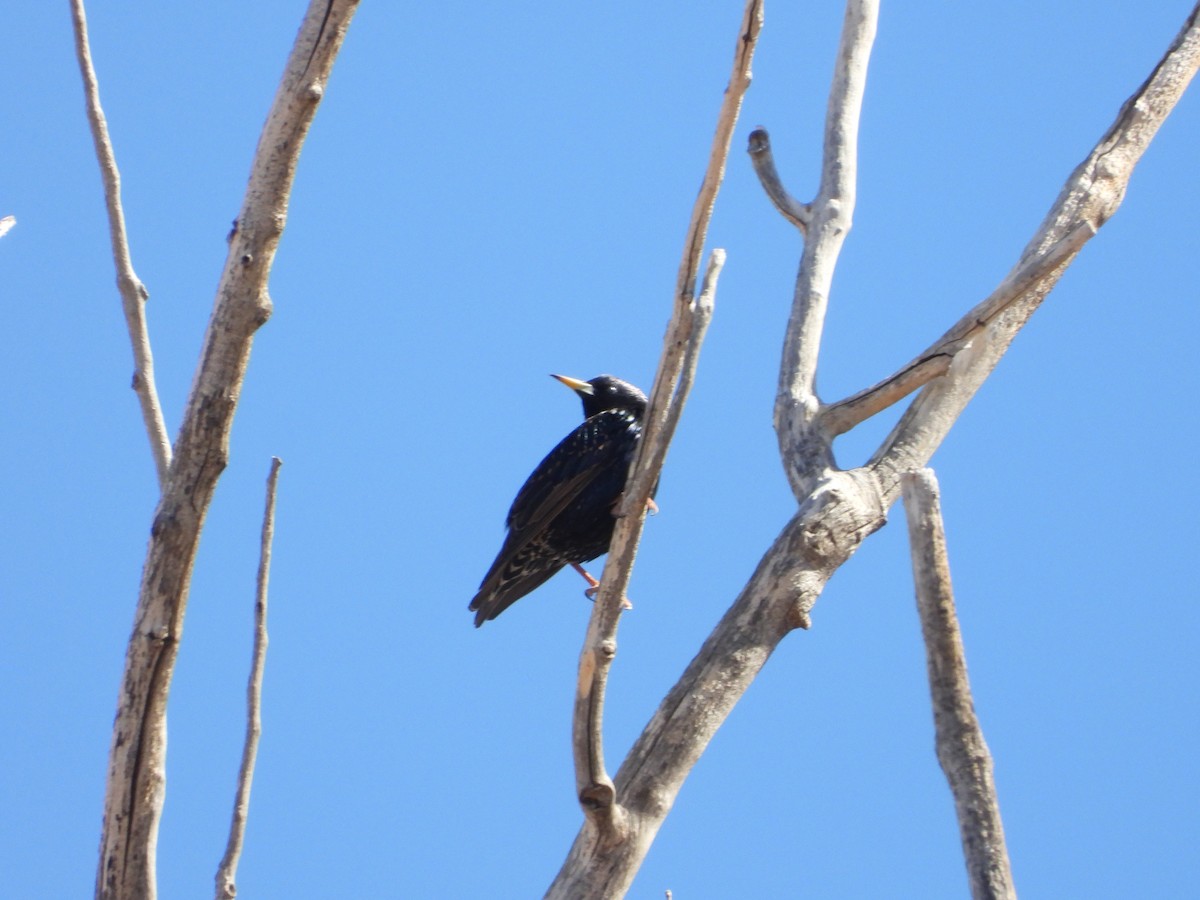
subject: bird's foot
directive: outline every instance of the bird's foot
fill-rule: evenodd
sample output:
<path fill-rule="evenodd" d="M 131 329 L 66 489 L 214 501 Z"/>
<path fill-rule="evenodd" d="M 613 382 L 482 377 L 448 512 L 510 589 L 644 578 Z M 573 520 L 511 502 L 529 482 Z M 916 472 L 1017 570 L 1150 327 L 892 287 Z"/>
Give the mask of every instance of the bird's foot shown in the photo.
<path fill-rule="evenodd" d="M 588 582 L 589 586 L 584 593 L 588 599 L 594 601 L 600 587 L 600 582 L 589 573 L 578 563 L 571 563 L 572 567 Z M 633 609 L 632 603 L 627 598 L 623 598 L 622 605 L 624 609 Z"/>
<path fill-rule="evenodd" d="M 584 569 L 582 565 L 573 562 L 570 564 L 587 582 L 589 586 L 585 593 L 589 598 L 593 598 L 600 584 L 600 582 Z"/>
<path fill-rule="evenodd" d="M 599 589 L 598 585 L 597 587 L 588 588 L 584 593 L 587 598 L 593 602 L 594 602 Z M 629 610 L 633 609 L 633 605 L 628 598 L 622 598 L 622 609 Z"/>
<path fill-rule="evenodd" d="M 611 509 L 612 515 L 616 518 L 620 518 L 620 508 L 623 500 L 624 494 L 622 493 L 614 500 Z M 647 498 L 646 505 L 646 510 L 651 515 L 657 515 L 659 511 L 659 507 L 653 498 Z"/>

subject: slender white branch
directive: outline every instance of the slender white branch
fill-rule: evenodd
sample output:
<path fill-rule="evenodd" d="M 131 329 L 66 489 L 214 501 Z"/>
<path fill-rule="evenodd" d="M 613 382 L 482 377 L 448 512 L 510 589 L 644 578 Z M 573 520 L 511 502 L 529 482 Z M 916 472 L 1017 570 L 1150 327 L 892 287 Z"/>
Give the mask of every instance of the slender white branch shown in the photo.
<path fill-rule="evenodd" d="M 133 387 L 138 397 L 157 472 L 160 491 L 165 490 L 172 457 L 172 450 L 156 388 L 153 359 L 145 313 L 148 292 L 133 269 L 126 230 L 120 190 L 120 176 L 100 99 L 98 83 L 91 56 L 83 0 L 71 0 L 76 52 L 84 85 L 88 119 L 103 182 L 113 257 L 117 275 L 117 282 L 134 356 Z"/>
<path fill-rule="evenodd" d="M 273 457 L 267 481 L 266 498 L 260 541 L 260 560 L 257 574 L 252 661 L 247 690 L 247 724 L 228 841 L 216 875 L 216 900 L 233 900 L 237 895 L 236 876 L 244 841 L 255 762 L 262 729 L 261 714 L 262 687 L 268 638 L 266 625 L 269 575 L 274 531 L 277 482 L 281 459 Z"/>
<path fill-rule="evenodd" d="M 16 220 L 15 216 L 9 215 L 0 219 L 0 237 L 2 237 L 10 231 L 16 224 Z"/>
<path fill-rule="evenodd" d="M 993 764 L 973 704 L 962 641 L 956 614 L 937 480 L 932 470 L 924 469 L 902 475 L 918 610 L 922 625 L 934 717 L 937 755 L 954 797 L 961 838 L 972 895 L 976 900 L 1012 900 L 1016 899 L 993 776 Z"/>
<path fill-rule="evenodd" d="M 865 88 L 868 63 L 875 35 L 878 15 L 878 0 L 848 0 L 827 109 L 821 179 L 817 197 L 813 200 L 797 277 L 791 313 L 785 335 L 774 420 L 784 468 L 798 503 L 811 493 L 820 477 L 833 466 L 831 439 L 814 423 L 820 409 L 815 383 L 825 316 L 835 268 L 844 241 L 851 228 L 856 197 L 858 127 Z"/>
<path fill-rule="evenodd" d="M 747 0 L 742 17 L 731 75 L 720 109 L 705 174 L 693 208 L 684 243 L 684 250 L 677 275 L 676 304 L 688 303 L 695 297 L 695 286 L 703 259 L 703 249 L 717 194 L 723 180 L 733 132 L 737 122 L 743 99 L 752 79 L 751 64 L 763 23 L 763 0 Z M 657 378 L 654 386 L 660 387 Z"/>
<path fill-rule="evenodd" d="M 164 799 L 166 705 L 184 619 L 192 569 L 205 517 L 228 457 L 230 432 L 255 332 L 269 317 L 268 277 L 283 228 L 299 155 L 358 0 L 312 0 L 305 14 L 256 150 L 243 205 L 232 238 L 177 442 L 170 477 L 155 512 L 131 637 L 128 645 L 110 751 L 96 896 L 101 900 L 152 900 L 156 896 L 155 873 L 156 838 Z"/>

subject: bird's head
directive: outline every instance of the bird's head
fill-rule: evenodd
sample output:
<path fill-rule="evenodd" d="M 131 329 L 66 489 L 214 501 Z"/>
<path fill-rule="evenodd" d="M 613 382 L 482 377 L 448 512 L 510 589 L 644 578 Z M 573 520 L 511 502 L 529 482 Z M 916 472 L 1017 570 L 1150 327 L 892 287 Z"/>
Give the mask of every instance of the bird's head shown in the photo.
<path fill-rule="evenodd" d="M 644 393 L 634 385 L 609 375 L 601 375 L 587 381 L 583 381 L 563 375 L 551 375 L 556 379 L 579 394 L 582 402 L 585 419 L 604 411 L 614 409 L 629 409 L 640 419 L 646 410 L 647 399 Z"/>

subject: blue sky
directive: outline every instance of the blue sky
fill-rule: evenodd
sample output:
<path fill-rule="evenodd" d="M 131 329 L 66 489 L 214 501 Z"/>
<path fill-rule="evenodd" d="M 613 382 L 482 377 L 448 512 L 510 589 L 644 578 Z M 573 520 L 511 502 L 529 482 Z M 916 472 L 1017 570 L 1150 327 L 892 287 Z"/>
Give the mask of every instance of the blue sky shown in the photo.
<path fill-rule="evenodd" d="M 158 855 L 163 897 L 209 897 L 227 827 L 240 748 L 263 487 L 271 455 L 282 457 L 262 740 L 239 885 L 245 897 L 532 897 L 549 885 L 579 827 L 568 738 L 576 662 L 589 608 L 568 572 L 476 632 L 465 606 L 500 544 L 506 506 L 534 463 L 579 420 L 578 402 L 545 375 L 614 373 L 649 388 L 668 314 L 681 243 L 729 69 L 740 3 L 617 3 L 600 6 L 364 4 L 353 25 L 303 156 L 271 287 L 276 313 L 257 338 L 226 470 L 202 541 L 170 707 L 168 796 Z M 990 745 L 1018 891 L 1040 897 L 1186 896 L 1196 892 L 1198 706 L 1195 443 L 1200 105 L 1193 88 L 1147 152 L 1120 211 L 1083 252 L 935 456 L 976 706 Z M 0 517 L 0 681 L 7 740 L 0 743 L 5 888 L 14 897 L 82 897 L 93 883 L 110 726 L 156 488 L 138 408 L 65 4 L 28 4 L 0 34 L 9 90 L 0 93 L 0 213 L 19 220 L 0 246 L 6 328 L 5 514 Z M 1188 3 L 1104 0 L 1081 16 L 1070 4 L 886 4 L 864 105 L 858 213 L 834 283 L 819 385 L 826 400 L 846 395 L 894 370 L 1000 282 L 1069 174 L 1159 58 L 1189 10 Z M 951 799 L 936 763 L 902 510 L 832 580 L 808 631 L 789 636 L 695 767 L 629 895 L 636 898 L 764 896 L 951 898 L 967 893 Z M 816 183 L 826 91 L 841 17 L 836 4 L 771 4 L 709 241 L 729 254 L 701 367 L 641 549 L 608 696 L 607 742 L 613 768 L 794 509 L 770 428 L 774 385 L 799 243 L 759 190 L 743 149 L 751 127 L 768 126 L 785 183 L 806 199 Z M 148 315 L 169 429 L 177 428 L 255 142 L 303 8 L 301 3 L 93 4 L 91 41 L 120 166 L 135 267 L 151 293 Z M 885 415 L 838 442 L 840 464 L 860 464 L 895 419 Z"/>

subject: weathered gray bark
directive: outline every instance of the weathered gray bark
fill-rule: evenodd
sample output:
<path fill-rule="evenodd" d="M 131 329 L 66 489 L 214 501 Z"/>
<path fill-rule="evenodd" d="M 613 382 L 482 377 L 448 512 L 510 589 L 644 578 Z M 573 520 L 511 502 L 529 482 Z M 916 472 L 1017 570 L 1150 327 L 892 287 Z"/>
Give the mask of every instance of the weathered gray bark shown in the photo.
<path fill-rule="evenodd" d="M 677 278 L 675 300 L 656 377 L 650 393 L 642 441 L 628 481 L 600 587 L 581 652 L 573 721 L 573 746 L 578 799 L 600 844 L 607 845 L 622 841 L 627 821 L 623 808 L 615 802 L 614 787 L 604 762 L 602 735 L 603 710 L 608 674 L 616 653 L 616 631 L 645 516 L 645 509 L 688 395 L 712 311 L 718 277 L 726 256 L 722 249 L 713 252 L 698 296 L 696 286 L 708 227 L 724 171 L 735 124 L 751 77 L 750 67 L 761 24 L 761 0 L 747 0 L 736 44 L 732 74 L 722 103 L 705 176 L 693 208 Z"/>
<path fill-rule="evenodd" d="M 752 134 L 750 152 L 772 202 L 806 237 L 784 346 L 775 419 L 783 464 L 800 507 L 764 556 L 750 580 L 646 726 L 615 777 L 604 820 L 590 810 L 547 898 L 602 898 L 623 896 L 694 763 L 783 637 L 796 627 L 807 627 L 810 612 L 829 577 L 883 521 L 900 492 L 901 474 L 925 465 L 982 382 L 1088 238 L 1116 211 L 1136 162 L 1200 65 L 1198 6 L 1152 74 L 1122 108 L 1107 134 L 1074 172 L 1006 280 L 991 295 L 899 372 L 841 402 L 823 403 L 814 391 L 821 334 L 836 258 L 852 222 L 855 195 L 857 125 L 878 9 L 876 0 L 849 0 L 830 94 L 821 184 L 812 203 L 794 201 L 775 171 L 765 131 Z M 867 465 L 840 471 L 833 462 L 832 438 L 917 390 L 921 391 Z M 615 574 L 611 560 L 603 580 Z"/>
<path fill-rule="evenodd" d="M 228 255 L 163 492 L 154 515 L 131 636 L 128 645 L 110 751 L 96 896 L 108 900 L 152 900 L 156 895 L 155 855 L 165 789 L 166 710 L 198 540 L 218 479 L 227 462 L 229 436 L 255 332 L 270 317 L 271 301 L 267 292 L 268 277 L 283 227 L 300 150 L 312 121 L 357 2 L 353 0 L 314 0 L 307 10 L 257 148 L 244 201 L 229 242 Z"/>
<path fill-rule="evenodd" d="M 993 775 L 993 764 L 972 701 L 964 652 L 955 607 L 937 479 L 930 468 L 904 474 L 902 484 L 909 531 L 917 605 L 922 628 L 934 716 L 936 753 L 954 797 L 972 897 L 976 900 L 1016 900 Z"/>
<path fill-rule="evenodd" d="M 156 468 L 160 492 L 165 488 L 171 462 L 172 451 L 157 390 L 145 309 L 149 294 L 133 268 L 121 199 L 120 176 L 100 99 L 98 82 L 91 57 L 83 0 L 71 0 L 77 60 L 81 69 L 90 128 L 103 182 L 112 251 L 122 303 L 134 356 L 133 387 L 138 397 Z"/>

